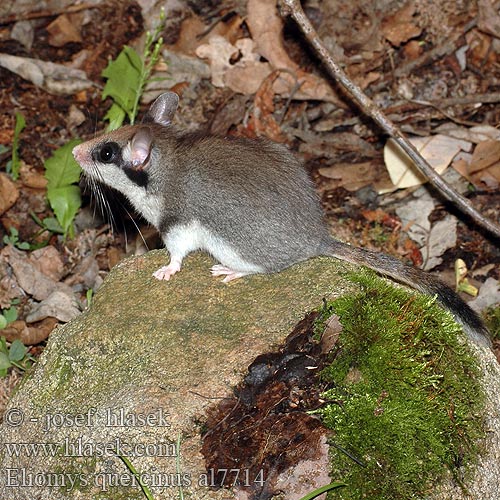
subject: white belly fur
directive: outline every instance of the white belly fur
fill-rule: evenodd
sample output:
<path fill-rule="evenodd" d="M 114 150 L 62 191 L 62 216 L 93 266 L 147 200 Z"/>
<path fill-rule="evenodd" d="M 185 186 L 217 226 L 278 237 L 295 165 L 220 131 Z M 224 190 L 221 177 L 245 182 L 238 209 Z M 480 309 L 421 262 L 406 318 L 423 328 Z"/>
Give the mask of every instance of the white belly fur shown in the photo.
<path fill-rule="evenodd" d="M 262 267 L 246 261 L 227 243 L 215 234 L 203 226 L 196 220 L 187 224 L 174 226 L 163 238 L 166 247 L 172 257 L 177 257 L 182 260 L 185 256 L 194 251 L 199 250 L 203 250 L 209 253 L 223 265 L 235 271 L 251 274 L 265 272 Z"/>

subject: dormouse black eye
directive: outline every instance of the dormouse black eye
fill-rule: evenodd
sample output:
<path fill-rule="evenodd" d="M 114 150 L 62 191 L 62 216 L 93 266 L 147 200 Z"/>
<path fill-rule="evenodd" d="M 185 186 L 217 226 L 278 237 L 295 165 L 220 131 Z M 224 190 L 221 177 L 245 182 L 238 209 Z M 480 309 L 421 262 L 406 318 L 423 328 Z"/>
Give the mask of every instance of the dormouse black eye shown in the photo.
<path fill-rule="evenodd" d="M 116 158 L 120 150 L 120 148 L 118 144 L 114 142 L 110 142 L 101 146 L 100 150 L 99 150 L 97 155 L 100 162 L 105 163 L 112 163 Z"/>

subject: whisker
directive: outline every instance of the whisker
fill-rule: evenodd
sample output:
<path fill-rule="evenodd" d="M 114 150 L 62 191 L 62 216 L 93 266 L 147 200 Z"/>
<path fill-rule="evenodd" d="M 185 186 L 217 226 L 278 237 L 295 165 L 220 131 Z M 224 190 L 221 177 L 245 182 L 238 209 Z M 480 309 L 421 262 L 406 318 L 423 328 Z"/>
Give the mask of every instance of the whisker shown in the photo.
<path fill-rule="evenodd" d="M 142 240 L 147 251 L 149 251 L 150 250 L 144 237 L 139 227 L 130 213 L 126 207 L 122 204 L 122 206 L 126 212 L 129 216 L 133 224 L 137 230 Z"/>
<path fill-rule="evenodd" d="M 86 187 L 88 187 L 90 192 L 91 198 L 93 202 L 93 214 L 95 218 L 98 209 L 105 220 L 110 226 L 112 235 L 114 235 L 114 230 L 118 228 L 118 226 L 108 198 L 104 192 L 102 186 L 105 185 L 102 174 L 95 163 L 92 167 L 92 171 L 89 175 L 84 172 L 84 178 L 86 182 Z M 141 238 L 145 247 L 149 252 L 149 247 L 143 234 L 131 213 L 123 202 L 118 198 L 115 200 L 126 213 L 129 217 Z M 127 227 L 123 220 L 121 220 L 125 238 L 126 251 L 128 251 L 128 246 Z"/>
<path fill-rule="evenodd" d="M 110 226 L 112 235 L 114 233 L 114 228 L 117 227 L 113 212 L 112 211 L 109 202 L 104 194 L 100 183 L 96 181 L 95 177 L 102 179 L 102 176 L 97 167 L 98 166 L 94 166 L 92 174 L 84 174 L 85 183 L 89 190 L 93 207 L 93 216 L 96 217 L 97 209 Z"/>

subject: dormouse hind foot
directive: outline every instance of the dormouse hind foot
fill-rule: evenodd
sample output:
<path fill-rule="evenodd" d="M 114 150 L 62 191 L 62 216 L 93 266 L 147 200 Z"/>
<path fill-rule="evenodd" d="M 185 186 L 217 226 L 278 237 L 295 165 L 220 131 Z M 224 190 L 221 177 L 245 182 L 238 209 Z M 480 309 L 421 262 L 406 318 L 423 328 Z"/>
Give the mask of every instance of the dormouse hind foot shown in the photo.
<path fill-rule="evenodd" d="M 225 275 L 225 277 L 222 281 L 223 283 L 227 283 L 233 280 L 240 278 L 249 274 L 248 272 L 241 272 L 235 271 L 225 266 L 221 265 L 214 265 L 211 269 L 211 274 L 214 276 L 221 276 Z"/>

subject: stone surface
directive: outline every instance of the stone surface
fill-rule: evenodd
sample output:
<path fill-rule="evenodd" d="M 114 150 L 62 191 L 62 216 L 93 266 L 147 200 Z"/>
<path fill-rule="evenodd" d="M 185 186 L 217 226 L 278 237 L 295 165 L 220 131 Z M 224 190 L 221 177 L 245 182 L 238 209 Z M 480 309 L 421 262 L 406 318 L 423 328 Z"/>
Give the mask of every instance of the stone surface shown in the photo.
<path fill-rule="evenodd" d="M 180 471 L 193 484 L 182 489 L 187 498 L 233 498 L 229 491 L 196 486 L 205 471 L 200 450 L 200 429 L 196 422 L 203 420 L 205 410 L 214 400 L 228 395 L 256 356 L 278 345 L 308 310 L 320 306 L 323 297 L 329 298 L 353 286 L 339 280 L 339 269 L 346 266 L 329 259 L 317 259 L 276 275 L 248 277 L 226 285 L 209 275 L 210 258 L 200 255 L 189 256 L 182 270 L 168 282 L 157 281 L 150 275 L 167 259 L 163 250 L 123 261 L 116 266 L 97 294 L 91 308 L 73 321 L 52 333 L 48 345 L 30 378 L 26 380 L 8 406 L 0 433 L 0 497 L 12 500 L 31 498 L 48 499 L 99 498 L 140 498 L 139 486 L 129 487 L 131 476 L 124 464 L 111 453 L 104 457 L 102 447 L 119 445 L 127 455 L 132 444 L 145 447 L 129 458 L 140 473 L 151 472 L 159 481 L 176 474 L 176 459 L 168 454 L 180 435 Z M 54 456 L 29 457 L 25 449 L 16 458 L 4 448 L 6 443 L 64 443 L 72 444 L 66 451 L 59 449 Z M 178 498 L 179 487 L 152 488 L 156 499 Z M 132 421 L 142 415 L 151 417 L 150 426 Z M 20 486 L 37 477 L 43 487 Z M 64 483 L 67 489 L 49 486 L 49 481 Z M 114 479 L 122 488 L 101 483 Z M 78 480 L 89 483 L 84 487 L 73 485 Z M 122 415 L 130 420 L 121 423 Z"/>

